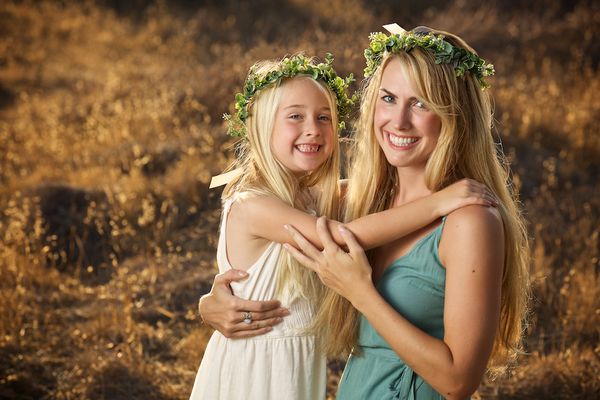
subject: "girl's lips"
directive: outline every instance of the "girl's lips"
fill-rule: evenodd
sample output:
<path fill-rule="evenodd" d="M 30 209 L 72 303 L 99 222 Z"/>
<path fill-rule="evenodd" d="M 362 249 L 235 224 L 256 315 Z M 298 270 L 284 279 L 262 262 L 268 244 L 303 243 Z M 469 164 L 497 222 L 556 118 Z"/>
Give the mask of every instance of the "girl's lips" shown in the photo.
<path fill-rule="evenodd" d="M 311 154 L 318 153 L 320 149 L 323 146 L 316 144 L 299 144 L 294 147 L 300 152 L 304 154 Z"/>
<path fill-rule="evenodd" d="M 413 147 L 419 142 L 420 138 L 415 136 L 398 136 L 386 131 L 384 131 L 388 143 L 392 148 L 400 150 L 405 150 Z"/>

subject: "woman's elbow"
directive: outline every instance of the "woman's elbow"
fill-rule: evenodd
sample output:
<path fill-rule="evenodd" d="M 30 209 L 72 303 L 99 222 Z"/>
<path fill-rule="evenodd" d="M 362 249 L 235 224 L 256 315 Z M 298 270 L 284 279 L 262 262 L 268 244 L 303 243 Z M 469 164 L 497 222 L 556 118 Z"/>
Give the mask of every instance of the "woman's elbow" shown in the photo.
<path fill-rule="evenodd" d="M 442 393 L 447 400 L 462 400 L 470 398 L 471 394 L 472 396 L 478 388 L 481 382 L 481 378 L 477 379 L 469 377 L 457 379 L 448 385 L 447 389 Z"/>

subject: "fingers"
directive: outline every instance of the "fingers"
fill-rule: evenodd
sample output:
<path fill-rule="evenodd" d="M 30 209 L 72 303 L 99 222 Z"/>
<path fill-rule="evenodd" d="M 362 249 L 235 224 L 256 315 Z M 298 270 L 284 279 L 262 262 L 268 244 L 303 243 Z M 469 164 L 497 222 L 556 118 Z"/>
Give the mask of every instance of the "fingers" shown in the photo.
<path fill-rule="evenodd" d="M 262 321 L 266 322 L 270 320 L 287 316 L 290 314 L 289 310 L 282 308 L 278 308 L 272 311 L 262 312 L 251 312 L 252 317 L 253 321 L 259 322 Z M 267 324 L 270 325 L 272 324 Z"/>
<path fill-rule="evenodd" d="M 495 195 L 491 192 L 487 186 L 474 179 L 465 178 L 459 182 L 464 185 L 467 204 L 479 204 L 488 206 L 492 206 L 496 207 L 498 205 L 498 201 Z"/>
<path fill-rule="evenodd" d="M 290 225 L 284 225 L 285 229 L 289 232 L 293 240 L 297 245 L 302 252 L 303 253 L 298 252 L 294 253 L 289 248 L 293 246 L 285 246 L 287 250 L 291 252 L 294 257 L 300 262 L 304 264 L 301 260 L 296 257 L 296 255 L 300 255 L 304 257 L 303 259 L 318 260 L 321 253 L 315 246 L 311 243 L 298 231 L 294 227 Z M 304 266 L 310 267 L 308 264 Z"/>
<path fill-rule="evenodd" d="M 223 284 L 227 285 L 233 281 L 239 281 L 246 278 L 248 276 L 247 272 L 235 269 L 231 269 L 223 273 L 218 274 L 215 276 L 213 285 Z"/>
<path fill-rule="evenodd" d="M 258 336 L 265 334 L 269 332 L 273 329 L 271 326 L 267 326 L 259 329 L 249 330 L 242 330 L 234 332 L 233 331 L 230 335 L 226 335 L 226 337 L 233 339 L 237 339 L 248 338 Z"/>
<path fill-rule="evenodd" d="M 246 311 L 255 313 L 260 312 L 267 312 L 277 310 L 280 306 L 280 302 L 276 300 L 260 301 L 246 300 L 241 299 L 235 303 L 235 311 Z"/>
<path fill-rule="evenodd" d="M 340 225 L 339 228 L 340 233 L 348 247 L 349 251 L 353 258 L 357 260 L 366 261 L 366 256 L 362 247 L 358 242 L 355 237 L 353 233 L 343 226 Z"/>
<path fill-rule="evenodd" d="M 261 321 L 254 321 L 249 324 L 243 322 L 237 323 L 232 325 L 222 332 L 227 338 L 244 338 L 258 336 L 266 333 L 272 330 L 274 326 L 282 322 L 284 320 L 280 317 L 276 317 Z"/>
<path fill-rule="evenodd" d="M 285 242 L 284 246 L 285 250 L 289 252 L 292 256 L 295 259 L 301 264 L 306 267 L 313 271 L 317 272 L 317 266 L 314 260 L 303 253 L 294 247 Z"/>
<path fill-rule="evenodd" d="M 339 250 L 339 246 L 333 239 L 328 226 L 326 217 L 322 216 L 317 219 L 316 228 L 317 234 L 323 246 L 326 251 L 334 251 Z"/>

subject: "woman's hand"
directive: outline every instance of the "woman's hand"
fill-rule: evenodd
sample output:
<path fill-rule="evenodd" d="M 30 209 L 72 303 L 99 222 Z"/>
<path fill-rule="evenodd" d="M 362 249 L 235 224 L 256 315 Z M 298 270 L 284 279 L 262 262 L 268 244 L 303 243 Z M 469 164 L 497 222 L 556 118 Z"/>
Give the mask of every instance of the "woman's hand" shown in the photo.
<path fill-rule="evenodd" d="M 200 298 L 198 308 L 203 322 L 220 332 L 227 338 L 246 338 L 264 334 L 272 330 L 272 326 L 276 325 L 282 321 L 282 317 L 289 315 L 289 311 L 281 307 L 278 301 L 255 301 L 245 300 L 234 296 L 230 287 L 231 282 L 247 278 L 247 272 L 232 269 L 215 276 L 211 291 Z M 252 318 L 250 323 L 243 322 L 247 316 L 249 312 Z"/>
<path fill-rule="evenodd" d="M 349 230 L 340 225 L 339 231 L 348 248 L 348 253 L 339 247 L 332 237 L 325 216 L 317 219 L 317 233 L 324 247 L 323 251 L 320 251 L 292 226 L 286 225 L 287 229 L 300 250 L 288 244 L 283 245 L 296 260 L 306 267 L 316 272 L 324 284 L 353 303 L 358 300 L 366 288 L 373 287 L 371 276 L 372 270 L 363 249 Z"/>
<path fill-rule="evenodd" d="M 486 186 L 473 179 L 462 179 L 433 194 L 438 204 L 438 216 L 444 216 L 449 214 L 455 210 L 470 205 L 480 205 L 497 207 L 498 201 Z"/>

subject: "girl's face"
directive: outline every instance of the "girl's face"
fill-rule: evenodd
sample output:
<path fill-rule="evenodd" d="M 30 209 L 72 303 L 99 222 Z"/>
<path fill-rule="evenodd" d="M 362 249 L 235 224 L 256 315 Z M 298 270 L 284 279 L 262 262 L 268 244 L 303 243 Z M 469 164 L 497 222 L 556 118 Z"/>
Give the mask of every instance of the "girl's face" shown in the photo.
<path fill-rule="evenodd" d="M 274 156 L 297 176 L 302 176 L 317 169 L 331 156 L 333 149 L 334 131 L 332 123 L 332 112 L 323 88 L 310 78 L 295 78 L 285 82 L 281 87 L 283 91 L 276 114 L 270 146 Z"/>
<path fill-rule="evenodd" d="M 427 161 L 437 143 L 441 128 L 441 118 L 430 110 L 416 94 L 401 62 L 397 57 L 388 62 L 383 72 L 381 84 L 375 106 L 374 123 L 374 130 L 378 141 L 389 163 L 397 168 L 406 167 L 415 167 L 424 168 Z"/>

